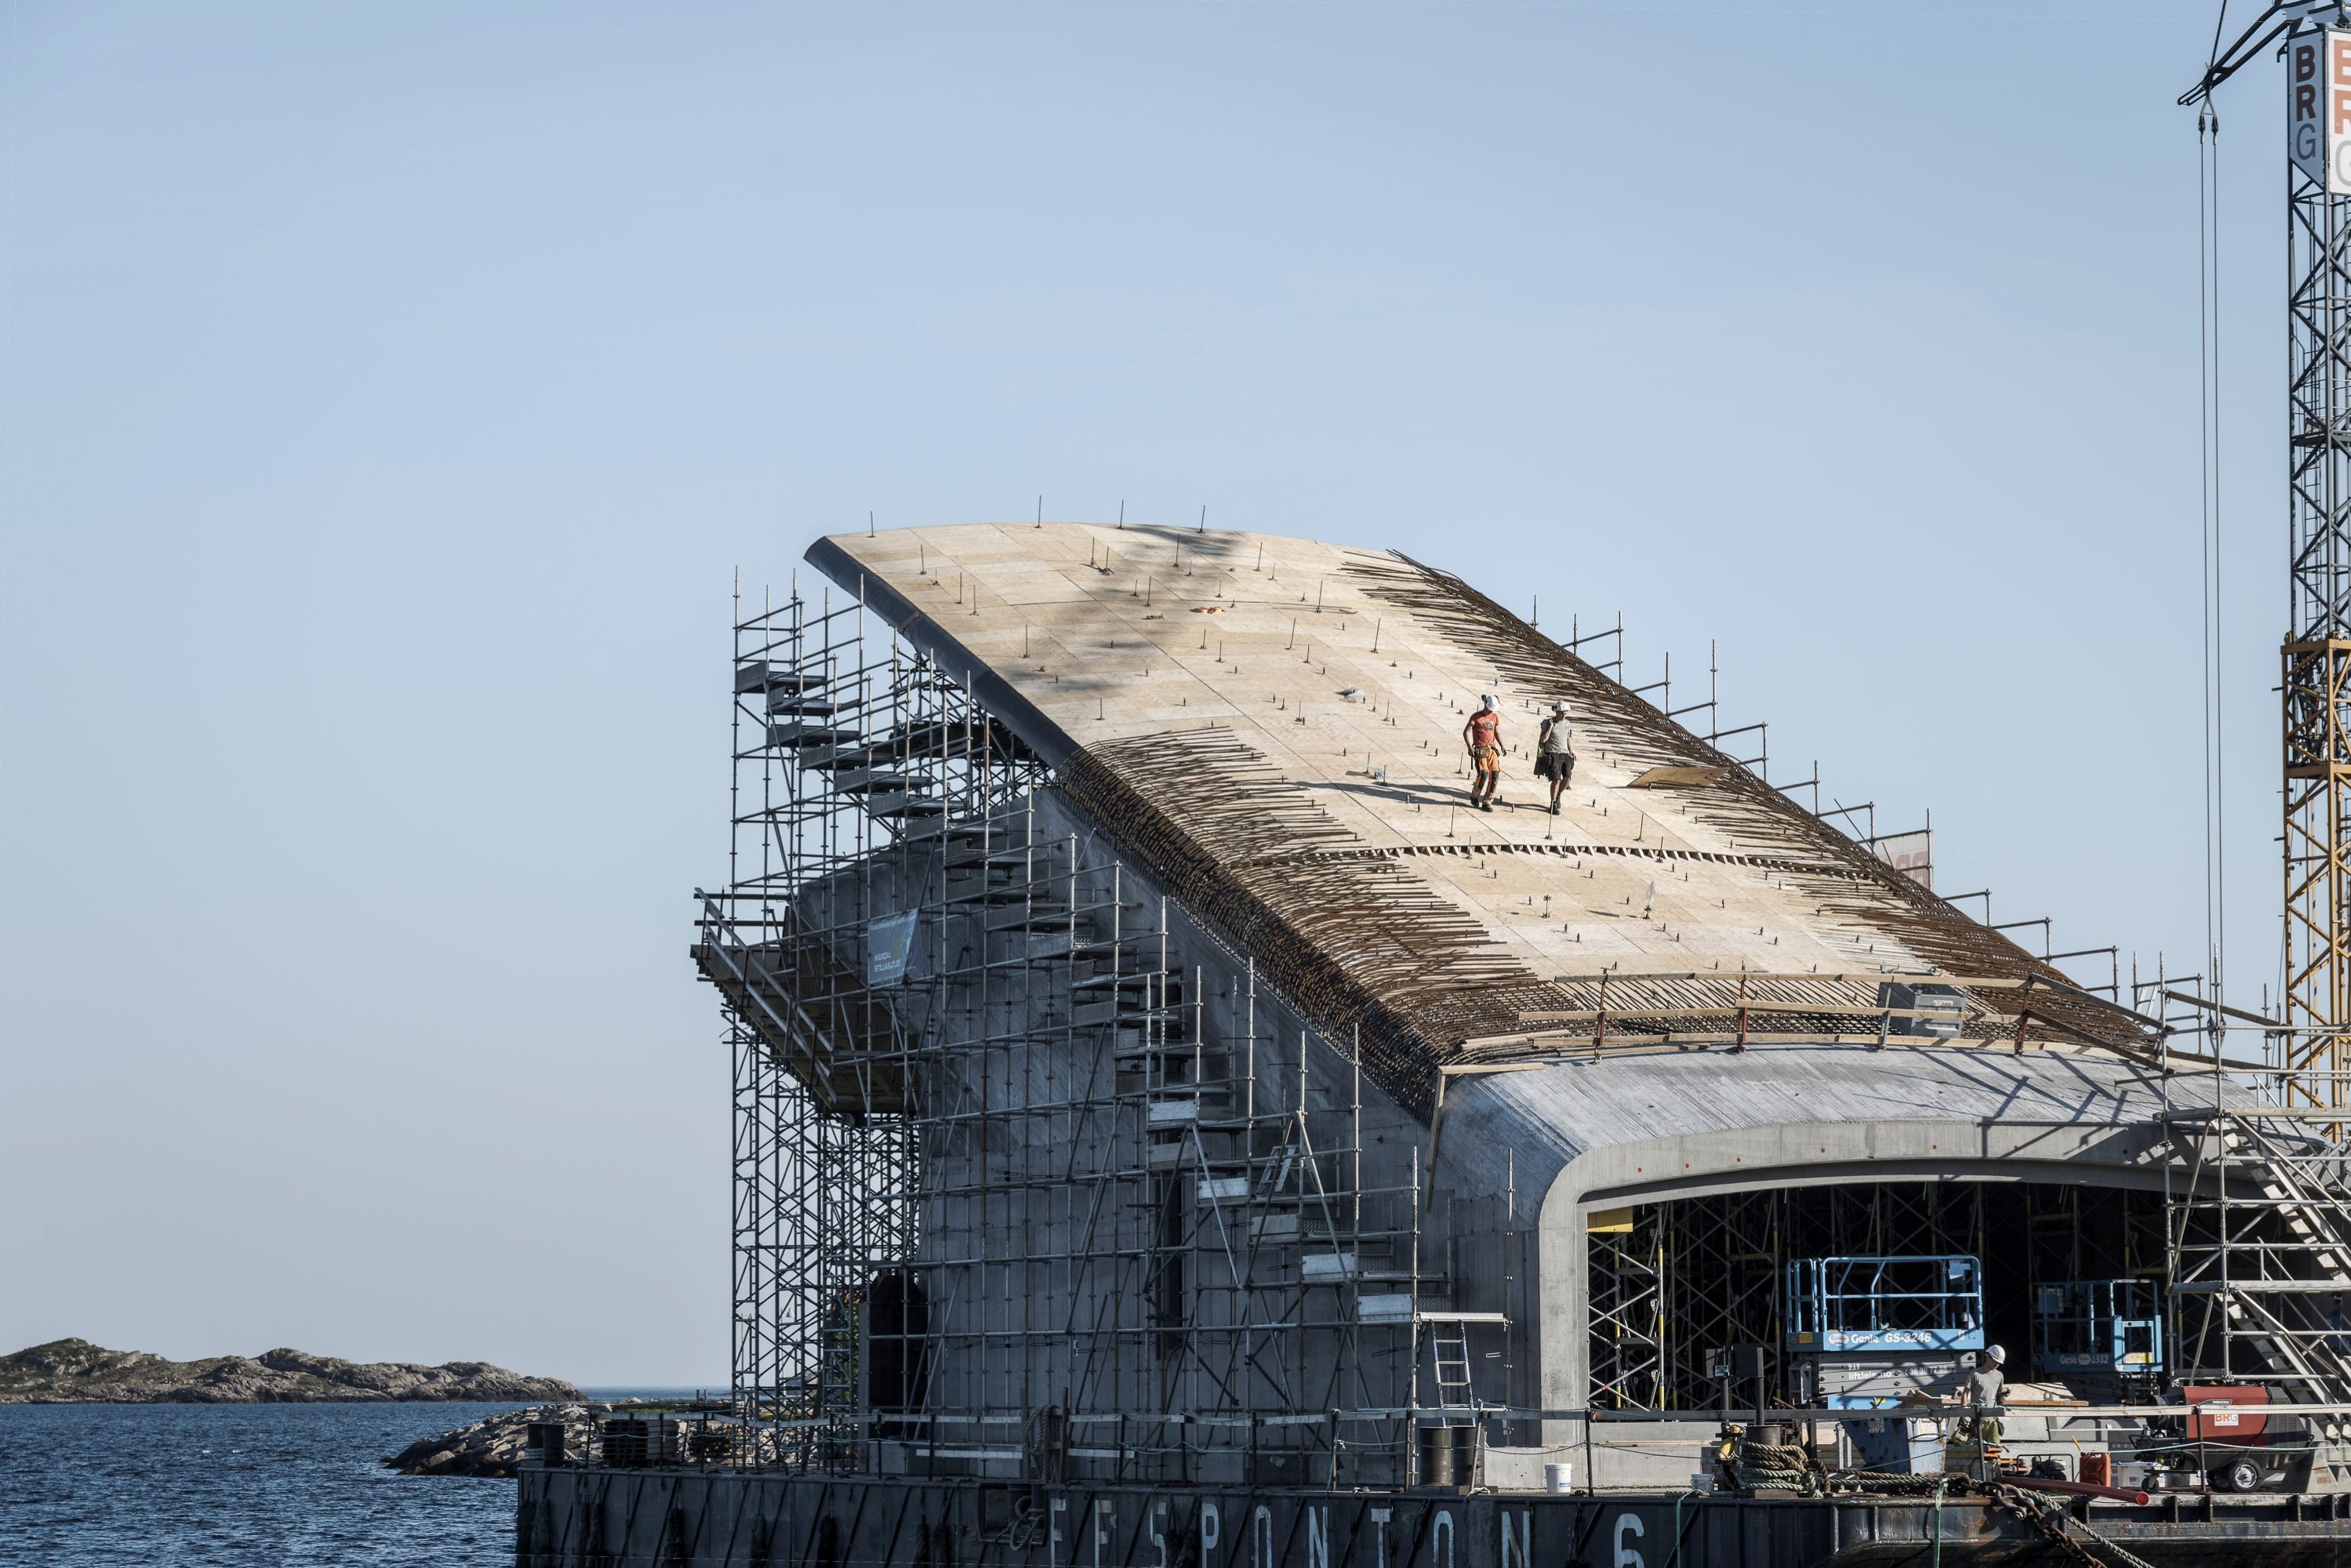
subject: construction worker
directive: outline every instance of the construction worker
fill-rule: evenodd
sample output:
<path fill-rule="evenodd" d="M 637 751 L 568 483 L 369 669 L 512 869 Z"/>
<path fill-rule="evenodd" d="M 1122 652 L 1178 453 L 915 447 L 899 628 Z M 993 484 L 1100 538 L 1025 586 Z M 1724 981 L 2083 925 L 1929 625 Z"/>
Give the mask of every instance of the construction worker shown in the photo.
<path fill-rule="evenodd" d="M 1491 694 L 1481 697 L 1480 706 L 1464 725 L 1463 737 L 1472 760 L 1473 779 L 1469 800 L 1473 808 L 1490 812 L 1499 786 L 1502 745 L 1497 700 Z"/>
<path fill-rule="evenodd" d="M 1978 1353 L 1976 1367 L 1957 1376 L 1953 1402 L 1967 1407 L 1970 1413 L 1963 1429 L 1967 1438 L 1974 1442 L 1980 1452 L 1998 1445 L 2002 1432 L 2000 1419 L 1988 1412 L 2000 1408 L 2004 1397 L 2004 1348 L 1995 1343 Z"/>
<path fill-rule="evenodd" d="M 2005 1381 L 2003 1368 L 2005 1348 L 1994 1343 L 1979 1354 L 1977 1367 L 1967 1377 L 1965 1396 L 1977 1420 L 1976 1439 L 1988 1450 L 2000 1443 L 2002 1427 L 1998 1417 L 1986 1412 L 1999 1406 L 2004 1399 Z"/>
<path fill-rule="evenodd" d="M 1571 727 L 1565 700 L 1557 700 L 1540 727 L 1535 773 L 1551 781 L 1550 812 L 1555 816 L 1561 813 L 1561 798 L 1572 779 L 1575 757 L 1571 746 Z"/>
<path fill-rule="evenodd" d="M 1963 1391 L 1965 1402 L 1972 1406 L 1997 1407 L 2002 1401 L 2005 1381 L 2003 1367 L 2005 1354 L 2003 1347 L 1994 1343 L 1979 1354 L 1976 1367 L 1965 1376 Z"/>
<path fill-rule="evenodd" d="M 1974 1368 L 1953 1373 L 1931 1386 L 1920 1387 L 1911 1397 L 1924 1399 L 1942 1398 L 1944 1402 L 1973 1406 L 2000 1406 L 2004 1391 L 2004 1347 L 1995 1343 L 1978 1353 Z"/>

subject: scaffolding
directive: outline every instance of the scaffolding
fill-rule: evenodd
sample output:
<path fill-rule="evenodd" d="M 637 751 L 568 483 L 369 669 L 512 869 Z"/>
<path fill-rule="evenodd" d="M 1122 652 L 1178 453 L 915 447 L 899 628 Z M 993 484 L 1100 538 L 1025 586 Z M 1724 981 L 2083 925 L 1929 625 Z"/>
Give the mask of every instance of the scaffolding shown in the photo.
<path fill-rule="evenodd" d="M 2139 1006 L 2164 1019 L 2163 1115 L 2173 1155 L 2166 1164 L 2166 1333 L 2173 1379 L 2180 1384 L 2270 1385 L 2284 1398 L 2325 1404 L 2351 1400 L 2351 1338 L 2346 1338 L 2346 1309 L 2351 1309 L 2351 1147 L 2332 1107 L 2343 1096 L 2339 1079 L 2287 1023 L 2220 1003 L 2201 976 L 2164 977 L 2134 982 Z M 2320 1437 L 2332 1443 L 2343 1434 L 2332 1417 L 2318 1423 Z M 2259 1056 L 2232 1046 L 2249 1033 L 2260 1038 Z"/>
<path fill-rule="evenodd" d="M 1364 1484 L 1402 1480 L 1416 1422 L 1461 1420 L 1501 1400 L 1468 1373 L 1471 1342 L 1509 1343 L 1508 1304 L 1453 1300 L 1460 1249 L 1519 1245 L 1514 1194 L 1429 1212 L 1420 1155 L 1365 1172 L 1366 1106 L 1355 1042 L 1326 1039 L 1245 958 L 1137 872 L 969 688 L 831 593 L 737 617 L 729 882 L 704 897 L 695 961 L 723 996 L 734 1062 L 734 1396 L 748 1462 L 809 1469 Z"/>
<path fill-rule="evenodd" d="M 1995 1329 L 2019 1345 L 2031 1344 L 2031 1285 L 2095 1275 L 2161 1283 L 2164 1263 L 2164 1208 L 2158 1196 L 2116 1188 L 2037 1183 L 1996 1186 L 1976 1182 L 1857 1182 L 1729 1193 L 1598 1210 L 1588 1222 L 1588 1359 L 1593 1407 L 1615 1411 L 1705 1409 L 1720 1395 L 1712 1364 L 1717 1354 L 1740 1344 L 1764 1347 L 1770 1385 L 1796 1394 L 1783 1348 L 1792 1310 L 1784 1270 L 1792 1259 L 1968 1256 L 1983 1261 Z"/>
<path fill-rule="evenodd" d="M 2178 1157 L 2169 1169 L 2169 1333 L 2179 1382 L 2268 1384 L 2291 1399 L 2332 1405 L 2351 1395 L 2351 1168 L 2342 1124 L 2312 1119 L 2334 1115 L 2304 1103 L 2307 1068 L 2269 1066 L 2220 1057 L 2216 1030 L 2213 1053 L 2185 1094 L 2168 1083 L 2167 1119 Z"/>

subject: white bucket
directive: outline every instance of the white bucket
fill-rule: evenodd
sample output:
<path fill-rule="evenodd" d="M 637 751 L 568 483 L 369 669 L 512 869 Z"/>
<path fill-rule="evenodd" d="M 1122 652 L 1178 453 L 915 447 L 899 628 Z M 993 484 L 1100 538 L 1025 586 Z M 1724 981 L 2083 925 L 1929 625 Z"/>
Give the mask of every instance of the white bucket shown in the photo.
<path fill-rule="evenodd" d="M 1573 1463 L 1547 1463 L 1544 1468 L 1545 1483 L 1546 1490 L 1552 1493 L 1567 1493 L 1573 1490 Z"/>

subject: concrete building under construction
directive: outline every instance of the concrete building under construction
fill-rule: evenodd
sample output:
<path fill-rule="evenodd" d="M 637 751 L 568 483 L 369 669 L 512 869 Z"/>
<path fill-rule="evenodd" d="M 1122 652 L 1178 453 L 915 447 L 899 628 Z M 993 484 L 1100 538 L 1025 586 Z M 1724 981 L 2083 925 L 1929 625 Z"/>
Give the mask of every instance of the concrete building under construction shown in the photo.
<path fill-rule="evenodd" d="M 2045 1546 L 2091 1525 L 2148 1562 L 2281 1560 L 2342 1542 L 2336 1405 L 2351 1397 L 2339 1292 L 2351 1287 L 2351 1186 L 2307 1074 L 2264 1073 L 2261 1026 L 2168 977 L 2077 980 L 1934 891 L 1875 834 L 1780 786 L 1712 710 L 1627 687 L 1611 639 L 1552 638 L 1464 581 L 1392 554 L 1253 534 L 1071 523 L 908 528 L 820 540 L 810 580 L 737 626 L 731 862 L 704 899 L 692 956 L 721 998 L 734 1061 L 734 1387 L 726 1406 L 524 1478 L 522 1561 L 1316 1563 L 1884 1562 Z M 2006 1430 L 1919 1412 L 1991 1343 L 2010 1347 Z M 1469 810 L 1465 721 L 1493 695 L 1504 752 L 1498 809 Z M 1563 702 L 1577 761 L 1556 813 L 1532 764 L 1537 722 Z M 2179 1389 L 2278 1405 L 2258 1446 L 2219 1431 Z M 1996 1492 L 2005 1476 L 2087 1487 L 2113 1463 L 2148 1503 Z"/>

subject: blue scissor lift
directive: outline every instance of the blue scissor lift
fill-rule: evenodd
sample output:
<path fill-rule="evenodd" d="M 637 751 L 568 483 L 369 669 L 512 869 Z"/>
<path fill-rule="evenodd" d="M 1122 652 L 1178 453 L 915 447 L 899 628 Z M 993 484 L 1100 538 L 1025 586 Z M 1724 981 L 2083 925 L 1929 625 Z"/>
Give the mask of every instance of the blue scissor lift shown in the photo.
<path fill-rule="evenodd" d="M 2032 1343 L 2036 1375 L 2064 1384 L 2075 1394 L 2098 1401 L 2129 1402 L 2150 1399 L 2158 1392 L 2166 1364 L 2159 1285 L 2152 1280 L 2126 1278 L 2041 1283 L 2033 1287 Z"/>
<path fill-rule="evenodd" d="M 1792 1356 L 1798 1400 L 1836 1409 L 1886 1412 L 1924 1389 L 1950 1386 L 1986 1343 L 1980 1260 L 1970 1255 L 1842 1256 L 1792 1260 L 1786 1265 L 1786 1348 Z M 1845 1433 L 1865 1467 L 1909 1473 L 1932 1473 L 1941 1469 L 1942 1443 L 1938 1425 L 1933 1420 L 1879 1414 L 1845 1419 Z"/>

